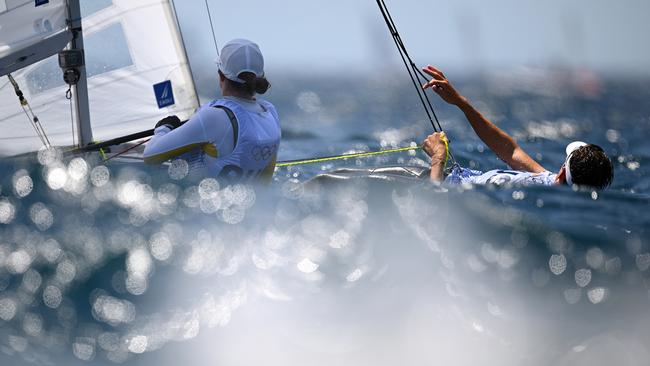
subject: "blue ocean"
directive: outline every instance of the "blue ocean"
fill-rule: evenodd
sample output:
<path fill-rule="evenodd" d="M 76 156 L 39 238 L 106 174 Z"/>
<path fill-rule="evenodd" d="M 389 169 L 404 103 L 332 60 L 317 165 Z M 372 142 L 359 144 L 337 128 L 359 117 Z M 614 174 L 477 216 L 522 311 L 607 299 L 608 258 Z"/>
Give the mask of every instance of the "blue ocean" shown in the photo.
<path fill-rule="evenodd" d="M 523 68 L 482 74 L 453 73 L 458 88 L 489 118 L 512 136 L 548 170 L 559 171 L 567 142 L 582 140 L 601 145 L 615 164 L 615 179 L 606 191 L 577 190 L 567 187 L 438 186 L 419 179 L 389 180 L 375 179 L 323 180 L 316 177 L 338 169 L 395 166 L 427 167 L 429 159 L 420 151 L 278 168 L 270 186 L 228 185 L 213 179 L 190 180 L 182 161 L 158 167 L 116 159 L 104 165 L 98 156 L 75 157 L 44 151 L 22 158 L 5 158 L 0 163 L 0 365 L 254 365 L 398 365 L 427 364 L 464 365 L 647 365 L 650 355 L 650 149 L 650 91 L 647 78 L 611 76 L 576 70 Z M 433 130 L 413 89 L 400 72 L 378 78 L 277 74 L 268 97 L 279 109 L 283 130 L 279 161 L 418 145 Z M 506 167 L 475 135 L 460 112 L 431 95 L 439 120 L 450 138 L 452 153 L 460 165 L 481 171 Z"/>

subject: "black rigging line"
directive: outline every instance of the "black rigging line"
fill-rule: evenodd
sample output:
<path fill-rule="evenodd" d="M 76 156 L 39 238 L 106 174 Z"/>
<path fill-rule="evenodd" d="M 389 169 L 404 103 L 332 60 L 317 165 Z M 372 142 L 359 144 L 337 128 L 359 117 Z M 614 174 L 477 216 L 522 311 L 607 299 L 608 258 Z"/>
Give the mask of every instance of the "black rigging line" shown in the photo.
<path fill-rule="evenodd" d="M 429 80 L 422 72 L 411 58 L 403 42 L 390 13 L 384 0 L 376 0 L 388 28 L 400 54 L 400 56 L 405 66 L 413 84 L 416 89 L 419 98 L 435 132 L 438 132 L 443 130 L 430 100 L 427 94 L 421 87 L 424 81 L 428 81 Z"/>
<path fill-rule="evenodd" d="M 207 11 L 211 28 L 214 44 L 218 58 L 220 56 L 219 51 L 219 49 L 216 37 L 215 31 L 211 14 L 210 7 L 208 1 L 209 0 L 205 0 L 205 4 Z"/>

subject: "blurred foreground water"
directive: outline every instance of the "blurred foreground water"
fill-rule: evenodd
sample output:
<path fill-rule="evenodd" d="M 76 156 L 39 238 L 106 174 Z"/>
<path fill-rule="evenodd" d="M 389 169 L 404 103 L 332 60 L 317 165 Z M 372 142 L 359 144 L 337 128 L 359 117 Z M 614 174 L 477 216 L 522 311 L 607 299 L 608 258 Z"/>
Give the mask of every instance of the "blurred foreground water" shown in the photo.
<path fill-rule="evenodd" d="M 340 365 L 450 364 L 457 365 L 645 365 L 650 357 L 650 264 L 648 144 L 650 121 L 649 92 L 642 81 L 601 80 L 590 74 L 542 74 L 526 69 L 509 77 L 494 75 L 458 87 L 548 168 L 555 170 L 562 164 L 564 145 L 576 138 L 601 144 L 616 163 L 614 186 L 606 192 L 576 191 L 566 187 L 507 187 L 435 186 L 426 182 L 390 182 L 368 179 L 339 182 L 308 181 L 318 173 L 342 167 L 401 165 L 427 166 L 426 157 L 417 153 L 279 170 L 271 187 L 224 186 L 213 179 L 190 181 L 182 161 L 158 168 L 126 163 L 97 164 L 97 157 L 66 159 L 43 152 L 30 159 L 6 159 L 0 162 L 0 356 L 2 365 L 48 364 L 211 365 L 271 364 Z M 285 125 L 280 160 L 419 143 L 429 131 L 409 86 L 391 80 L 354 82 L 301 80 L 278 80 L 270 97 L 281 112 Z M 452 140 L 454 153 L 461 164 L 485 170 L 503 166 L 473 135 L 457 110 L 440 106 L 440 116 Z"/>

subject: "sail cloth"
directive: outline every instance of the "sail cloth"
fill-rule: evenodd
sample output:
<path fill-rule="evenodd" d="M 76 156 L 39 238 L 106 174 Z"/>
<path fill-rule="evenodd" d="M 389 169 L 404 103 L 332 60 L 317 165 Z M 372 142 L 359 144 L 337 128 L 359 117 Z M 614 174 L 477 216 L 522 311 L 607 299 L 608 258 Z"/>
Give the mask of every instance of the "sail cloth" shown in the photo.
<path fill-rule="evenodd" d="M 171 5 L 168 0 L 104 0 L 82 1 L 83 31 L 87 70 L 91 121 L 93 136 L 96 141 L 106 140 L 152 128 L 156 121 L 173 113 L 183 119 L 188 119 L 199 104 L 187 59 Z M 67 86 L 63 82 L 56 55 L 13 74 L 40 120 L 52 144 L 56 146 L 72 145 L 73 141 L 69 101 L 65 97 Z M 41 143 L 22 110 L 10 84 L 4 78 L 0 80 L 0 149 L 1 157 L 39 150 Z M 162 83 L 164 87 L 158 94 L 169 102 L 172 95 L 174 104 L 160 108 L 153 86 Z"/>
<path fill-rule="evenodd" d="M 64 0 L 53 0 L 37 7 L 34 0 L 0 0 L 0 76 L 7 74 L 57 53 L 66 46 L 72 37 L 66 26 L 66 5 Z"/>

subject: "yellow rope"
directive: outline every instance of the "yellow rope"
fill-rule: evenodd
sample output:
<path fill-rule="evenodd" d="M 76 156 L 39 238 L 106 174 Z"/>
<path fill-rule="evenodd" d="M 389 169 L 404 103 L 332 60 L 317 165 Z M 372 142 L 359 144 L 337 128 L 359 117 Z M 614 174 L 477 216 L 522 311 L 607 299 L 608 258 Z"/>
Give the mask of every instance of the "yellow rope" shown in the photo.
<path fill-rule="evenodd" d="M 420 150 L 421 148 L 419 145 L 414 147 L 410 147 L 368 152 L 355 153 L 338 155 L 338 156 L 325 157 L 302 160 L 294 161 L 279 162 L 275 167 L 284 167 L 307 164 L 319 163 L 323 162 L 339 160 L 343 160 L 351 158 L 359 158 L 380 155 L 402 152 L 409 151 Z"/>
<path fill-rule="evenodd" d="M 442 140 L 445 146 L 446 152 L 445 160 L 444 162 L 443 169 L 446 168 L 448 161 L 450 157 L 449 148 L 449 143 L 447 138 L 443 138 Z"/>

